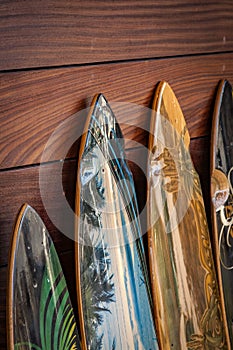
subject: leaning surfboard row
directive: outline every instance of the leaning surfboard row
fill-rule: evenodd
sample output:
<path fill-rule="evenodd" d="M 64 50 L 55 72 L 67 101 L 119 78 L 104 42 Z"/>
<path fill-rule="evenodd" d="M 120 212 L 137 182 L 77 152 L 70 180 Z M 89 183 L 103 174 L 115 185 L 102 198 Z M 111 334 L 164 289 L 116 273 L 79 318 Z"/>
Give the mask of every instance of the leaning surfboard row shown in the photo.
<path fill-rule="evenodd" d="M 183 114 L 174 93 L 168 83 L 162 81 L 157 87 L 153 101 L 148 152 L 148 257 L 144 250 L 135 189 L 132 175 L 126 160 L 123 137 L 115 116 L 105 97 L 101 94 L 96 96 L 92 103 L 81 142 L 77 178 L 75 209 L 77 220 L 75 224 L 75 260 L 77 300 L 77 311 L 72 307 L 67 285 L 56 251 L 46 227 L 35 210 L 25 203 L 22 207 L 15 224 L 10 253 L 9 265 L 7 317 L 8 349 L 64 350 L 163 349 L 231 349 L 233 345 L 232 329 L 233 311 L 233 263 L 232 192 L 233 142 L 231 135 L 233 111 L 232 89 L 229 83 L 225 81 L 220 84 L 215 106 L 212 136 L 211 165 L 212 183 L 213 251 L 209 234 L 199 178 L 193 166 L 189 151 L 190 139 Z"/>

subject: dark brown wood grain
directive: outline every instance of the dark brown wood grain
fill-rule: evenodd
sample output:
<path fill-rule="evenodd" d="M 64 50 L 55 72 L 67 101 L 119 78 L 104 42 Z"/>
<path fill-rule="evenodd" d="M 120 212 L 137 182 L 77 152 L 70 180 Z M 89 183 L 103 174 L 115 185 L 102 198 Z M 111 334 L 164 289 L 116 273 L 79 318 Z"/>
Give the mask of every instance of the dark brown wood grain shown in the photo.
<path fill-rule="evenodd" d="M 0 267 L 0 348 L 5 350 L 6 349 L 7 349 L 6 343 L 7 339 L 6 332 L 6 301 L 7 281 L 7 267 Z"/>
<path fill-rule="evenodd" d="M 26 202 L 35 208 L 44 221 L 55 243 L 68 284 L 75 310 L 76 306 L 73 240 L 62 234 L 47 211 L 41 197 L 39 178 L 39 162 L 44 161 L 42 182 L 49 205 L 55 214 L 56 223 L 66 222 L 61 198 L 58 198 L 57 187 L 60 182 L 62 165 L 62 187 L 60 191 L 62 198 L 66 198 L 72 211 L 74 206 L 77 160 L 79 147 L 79 138 L 82 134 L 89 106 L 95 94 L 101 92 L 106 96 L 122 128 L 126 143 L 126 156 L 134 176 L 143 233 L 146 228 L 146 174 L 148 133 L 150 121 L 150 108 L 156 85 L 161 80 L 167 80 L 175 92 L 183 111 L 191 138 L 190 150 L 194 165 L 200 176 L 207 213 L 209 220 L 209 158 L 211 119 L 217 85 L 220 79 L 227 79 L 233 83 L 233 0 L 214 1 L 156 0 L 105 1 L 57 0 L 48 1 L 22 0 L 2 0 L 0 4 L 0 210 L 0 350 L 7 350 L 5 315 L 6 310 L 7 258 L 13 225 L 20 206 Z M 67 222 L 68 235 L 73 235 L 73 219 Z M 53 142 L 44 151 L 48 139 Z M 58 126 L 59 132 L 49 139 Z M 65 157 L 65 162 L 58 162 Z"/>
<path fill-rule="evenodd" d="M 111 105 L 122 128 L 127 148 L 134 148 L 140 143 L 145 144 L 146 132 L 149 128 L 151 99 L 157 82 L 161 80 L 167 80 L 174 90 L 184 113 L 189 131 L 192 138 L 208 135 L 210 130 L 210 115 L 216 87 L 220 78 L 227 75 L 229 80 L 233 80 L 233 65 L 232 54 L 223 54 L 218 55 L 146 61 L 140 62 L 103 65 L 94 67 L 66 68 L 49 70 L 7 73 L 0 75 L 1 84 L 0 89 L 0 123 L 1 127 L 0 138 L 0 169 L 39 163 L 45 146 L 54 131 L 59 127 L 59 132 L 57 136 L 53 137 L 51 146 L 44 161 L 51 161 L 64 158 L 67 152 L 70 157 L 76 155 L 77 145 L 70 150 L 71 144 L 80 137 L 82 133 L 88 108 L 94 95 L 100 92 L 104 93 Z"/>
<path fill-rule="evenodd" d="M 0 173 L 0 191 L 2 199 L 0 213 L 0 252 L 8 251 L 12 232 L 15 220 L 19 210 L 24 203 L 31 205 L 38 213 L 42 218 L 51 236 L 55 243 L 56 248 L 59 252 L 69 250 L 74 245 L 72 240 L 74 223 L 68 221 L 67 226 L 66 236 L 57 230 L 54 221 L 58 225 L 65 219 L 61 205 L 61 200 L 58 195 L 65 197 L 72 208 L 74 207 L 74 196 L 76 177 L 76 161 L 70 161 L 64 163 L 63 170 L 63 180 L 60 176 L 60 162 L 43 166 L 46 183 L 44 182 L 46 195 L 42 198 L 48 199 L 46 209 L 43 204 L 41 196 L 39 180 L 39 166 L 9 171 Z M 0 266 L 7 263 L 7 254 L 0 254 Z M 46 210 L 54 208 L 55 218 L 51 220 Z M 57 190 L 60 178 L 63 186 L 62 193 Z"/>
<path fill-rule="evenodd" d="M 211 0 L 203 1 L 168 0 L 164 1 L 149 0 L 143 1 L 136 0 L 124 1 L 89 1 L 73 0 L 65 1 L 59 0 L 47 1 L 23 0 L 0 1 L 0 70 L 34 67 L 66 65 L 99 62 L 182 55 L 197 53 L 228 51 L 233 50 L 233 23 L 232 18 L 233 4 L 231 0 L 215 1 Z"/>

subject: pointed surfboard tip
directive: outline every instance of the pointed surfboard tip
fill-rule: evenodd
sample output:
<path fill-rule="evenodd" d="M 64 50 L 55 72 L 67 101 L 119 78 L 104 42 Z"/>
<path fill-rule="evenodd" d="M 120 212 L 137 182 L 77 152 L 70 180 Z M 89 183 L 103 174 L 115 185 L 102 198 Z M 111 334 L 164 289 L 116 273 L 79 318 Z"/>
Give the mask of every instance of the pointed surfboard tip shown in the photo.
<path fill-rule="evenodd" d="M 21 230 L 20 228 L 24 220 L 33 215 L 45 226 L 42 220 L 36 210 L 27 203 L 24 203 L 19 210 L 15 220 L 14 227 L 13 226 L 11 241 L 9 249 L 8 258 L 7 288 L 6 312 L 7 334 L 7 343 L 10 350 L 14 350 L 14 336 L 13 315 L 14 307 L 13 303 L 14 303 L 13 297 L 14 289 L 14 271 L 16 263 L 16 256 L 19 242 L 21 235 Z M 46 228 L 46 234 L 50 239 L 50 237 L 48 232 Z"/>
<path fill-rule="evenodd" d="M 105 97 L 103 93 L 97 93 L 93 98 L 90 107 L 84 127 L 81 139 L 81 142 L 79 152 L 79 159 L 80 159 L 85 149 L 86 142 L 88 133 L 89 131 L 91 120 L 93 116 L 97 104 L 101 104 L 108 105 L 107 99 Z"/>
<path fill-rule="evenodd" d="M 184 116 L 177 98 L 173 90 L 167 81 L 160 81 L 157 86 L 154 95 L 152 106 L 152 111 L 150 131 L 152 134 L 152 139 L 156 132 L 155 128 L 156 124 L 156 119 L 162 116 L 163 118 L 167 119 L 175 130 L 177 131 L 178 135 L 181 135 L 185 146 L 188 150 L 190 142 L 190 137 L 187 128 Z M 150 140 L 149 145 L 150 145 L 154 142 Z"/>
<path fill-rule="evenodd" d="M 231 88 L 229 81 L 225 79 L 221 79 L 218 84 L 215 99 L 213 114 L 212 119 L 211 137 L 210 154 L 210 167 L 211 177 L 213 172 L 216 167 L 215 161 L 216 149 L 219 126 L 220 110 L 224 93 L 224 92 L 228 85 Z"/>
<path fill-rule="evenodd" d="M 14 284 L 13 278 L 13 274 L 15 262 L 15 255 L 17 247 L 17 243 L 19 238 L 19 228 L 21 224 L 23 218 L 26 212 L 30 210 L 34 210 L 28 203 L 24 203 L 21 207 L 18 213 L 14 224 L 11 241 L 8 256 L 8 263 L 7 290 L 6 311 L 7 333 L 7 342 L 9 349 L 14 349 L 14 345 L 13 324 L 13 282 Z"/>
<path fill-rule="evenodd" d="M 88 133 L 90 132 L 90 128 L 91 120 L 93 116 L 95 109 L 97 105 L 100 101 L 106 105 L 109 104 L 108 103 L 103 93 L 97 93 L 93 98 L 90 107 L 82 135 L 81 140 L 79 152 L 78 163 L 76 184 L 75 207 L 75 215 L 76 213 L 75 222 L 75 257 L 76 255 L 75 262 L 75 268 L 77 296 L 77 301 L 79 314 L 80 330 L 81 340 L 82 346 L 82 350 L 87 350 L 86 331 L 85 333 L 83 310 L 82 305 L 81 292 L 79 288 L 81 281 L 80 276 L 79 253 L 79 246 L 78 242 L 79 234 L 78 224 L 79 222 L 78 218 L 80 214 L 80 190 L 81 186 L 80 179 L 80 166 L 82 157 L 85 150 L 87 141 Z"/>
<path fill-rule="evenodd" d="M 7 303 L 7 342 L 9 350 L 15 349 L 15 342 L 20 342 L 17 344 L 29 344 L 34 337 L 38 337 L 38 343 L 41 336 L 39 328 L 40 320 L 41 301 L 45 303 L 43 296 L 47 295 L 48 290 L 56 296 L 52 298 L 55 308 L 58 304 L 56 292 L 55 276 L 60 276 L 61 285 L 63 285 L 63 289 L 62 293 L 66 292 L 68 296 L 66 299 L 69 305 L 71 312 L 73 313 L 68 291 L 60 262 L 52 240 L 46 227 L 43 221 L 37 212 L 29 205 L 25 202 L 22 206 L 17 216 L 13 232 L 9 257 Z M 79 344 L 79 339 L 75 321 L 72 321 L 72 329 L 70 328 L 72 339 Z M 21 330 L 17 327 L 20 322 L 25 325 L 26 329 L 22 335 Z M 31 330 L 31 325 L 38 321 L 38 327 L 34 327 L 33 334 Z M 60 317 L 65 316 L 64 307 L 61 312 L 56 315 Z M 45 279 L 49 283 L 45 286 L 43 282 Z M 76 320 L 72 314 L 70 320 Z M 24 307 L 27 309 L 25 314 Z M 49 279 L 45 277 L 49 275 Z"/>

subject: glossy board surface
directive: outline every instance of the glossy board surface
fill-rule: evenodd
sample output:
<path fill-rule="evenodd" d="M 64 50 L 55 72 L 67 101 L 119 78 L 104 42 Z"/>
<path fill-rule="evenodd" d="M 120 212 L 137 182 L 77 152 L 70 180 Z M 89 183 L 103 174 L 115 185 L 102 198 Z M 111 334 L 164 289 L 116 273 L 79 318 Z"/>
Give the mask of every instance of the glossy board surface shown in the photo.
<path fill-rule="evenodd" d="M 221 349 L 226 348 L 225 334 L 219 295 L 215 272 L 211 246 L 205 213 L 201 189 L 198 176 L 193 166 L 189 152 L 190 139 L 182 112 L 174 93 L 169 85 L 165 82 L 161 82 L 156 89 L 153 106 L 149 144 L 148 171 L 148 193 L 149 209 L 148 214 L 149 236 L 149 257 L 156 322 L 160 347 L 162 349 Z"/>
<path fill-rule="evenodd" d="M 13 237 L 9 267 L 8 302 L 8 350 L 25 350 L 29 349 L 38 350 L 48 350 L 52 349 L 65 350 L 76 350 L 80 349 L 79 337 L 72 306 L 70 300 L 65 278 L 54 246 L 44 224 L 37 213 L 28 205 L 24 205 L 21 210 L 17 220 Z"/>
<path fill-rule="evenodd" d="M 132 176 L 125 159 L 124 142 L 120 128 L 110 107 L 103 95 L 97 95 L 94 100 L 89 115 L 81 144 L 77 184 L 76 210 L 78 215 L 76 255 L 77 281 L 80 314 L 83 315 L 82 328 L 83 348 L 95 350 L 102 349 L 157 349 L 157 343 L 151 307 L 151 302 L 145 258 L 141 237 L 141 233 L 134 185 Z"/>
<path fill-rule="evenodd" d="M 219 84 L 215 104 L 212 127 L 211 154 L 211 188 L 212 210 L 213 235 L 215 247 L 215 255 L 222 298 L 231 346 L 233 349 L 233 225 L 233 172 L 232 174 L 233 167 L 233 98 L 232 87 L 228 81 L 222 80 Z"/>

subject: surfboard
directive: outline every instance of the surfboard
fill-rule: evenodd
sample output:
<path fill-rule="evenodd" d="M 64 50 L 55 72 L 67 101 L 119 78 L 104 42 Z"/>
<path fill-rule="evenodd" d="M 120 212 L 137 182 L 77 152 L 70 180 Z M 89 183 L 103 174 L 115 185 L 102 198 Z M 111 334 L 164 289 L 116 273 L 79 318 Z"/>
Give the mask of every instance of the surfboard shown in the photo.
<path fill-rule="evenodd" d="M 149 140 L 148 165 L 148 232 L 149 260 L 156 325 L 160 348 L 165 349 L 225 349 L 226 345 L 224 325 L 211 245 L 200 184 L 198 176 L 193 166 L 189 151 L 190 138 L 183 114 L 177 99 L 172 89 L 167 82 L 162 82 L 157 85 L 153 103 Z"/>
<path fill-rule="evenodd" d="M 76 226 L 76 268 L 78 301 L 81 318 L 81 333 L 83 349 L 90 349 L 94 350 L 103 349 L 157 349 L 157 341 L 152 312 L 152 308 L 147 269 L 141 235 L 140 223 L 133 178 L 125 158 L 124 141 L 120 127 L 107 101 L 103 95 L 99 94 L 94 99 L 92 103 L 81 142 L 77 181 L 76 204 L 77 221 Z"/>
<path fill-rule="evenodd" d="M 219 84 L 217 91 L 213 116 L 211 142 L 211 162 L 210 160 L 211 176 L 212 220 L 214 249 L 223 308 L 224 312 L 224 317 L 226 321 L 230 345 L 232 350 L 233 346 L 233 226 L 233 191 L 232 187 L 233 181 L 233 175 L 232 173 L 233 165 L 233 96 L 232 87 L 227 80 L 222 80 Z"/>
<path fill-rule="evenodd" d="M 65 279 L 54 245 L 44 224 L 39 216 L 33 208 L 26 204 L 21 209 L 15 225 L 10 252 L 8 280 L 8 299 L 7 312 L 8 350 L 25 350 L 29 349 L 38 350 L 48 350 L 52 349 L 67 350 L 76 350 L 80 349 L 80 344 L 78 331 Z"/>

